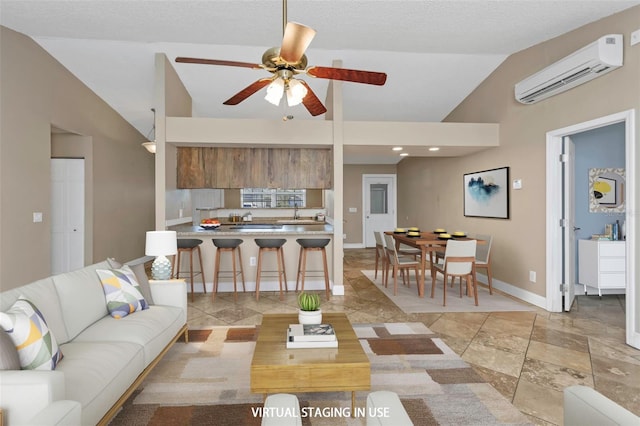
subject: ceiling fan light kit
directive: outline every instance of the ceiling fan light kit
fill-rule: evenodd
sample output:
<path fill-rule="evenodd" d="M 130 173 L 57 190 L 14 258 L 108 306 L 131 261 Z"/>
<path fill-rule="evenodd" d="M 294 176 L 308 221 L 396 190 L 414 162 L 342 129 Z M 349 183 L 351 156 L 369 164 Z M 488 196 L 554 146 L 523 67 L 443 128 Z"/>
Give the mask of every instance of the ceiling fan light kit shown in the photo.
<path fill-rule="evenodd" d="M 290 107 L 302 103 L 312 116 L 323 114 L 328 111 L 305 81 L 293 77 L 298 74 L 307 74 L 316 78 L 336 80 L 375 85 L 384 85 L 387 77 L 385 73 L 330 67 L 312 66 L 307 68 L 307 59 L 305 52 L 317 32 L 310 27 L 294 22 L 287 22 L 286 0 L 283 0 L 283 37 L 281 47 L 272 47 L 263 54 L 261 64 L 223 60 L 181 57 L 174 59 L 178 63 L 185 63 L 241 67 L 265 70 L 275 75 L 271 78 L 261 78 L 243 89 L 224 102 L 225 105 L 237 105 L 267 85 L 267 92 L 265 99 L 270 103 L 277 106 L 285 92 L 287 97 L 287 102 Z"/>

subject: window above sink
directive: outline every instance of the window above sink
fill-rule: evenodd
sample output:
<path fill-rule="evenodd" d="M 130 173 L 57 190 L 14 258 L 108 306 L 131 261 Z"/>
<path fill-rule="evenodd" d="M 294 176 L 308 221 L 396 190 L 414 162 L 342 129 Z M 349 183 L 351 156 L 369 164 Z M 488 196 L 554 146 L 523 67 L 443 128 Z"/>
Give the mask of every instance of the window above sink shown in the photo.
<path fill-rule="evenodd" d="M 244 208 L 302 208 L 306 207 L 306 189 L 284 189 L 262 188 L 243 188 L 240 190 L 241 202 L 241 206 Z"/>

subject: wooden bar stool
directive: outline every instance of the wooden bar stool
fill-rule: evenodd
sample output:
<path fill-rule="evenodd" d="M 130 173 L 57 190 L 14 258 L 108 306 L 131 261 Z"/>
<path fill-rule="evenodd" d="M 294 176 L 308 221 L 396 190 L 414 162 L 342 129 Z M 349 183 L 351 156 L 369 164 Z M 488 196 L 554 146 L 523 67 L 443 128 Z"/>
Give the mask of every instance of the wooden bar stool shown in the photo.
<path fill-rule="evenodd" d="M 206 287 L 203 269 L 202 257 L 200 247 L 203 241 L 199 239 L 177 239 L 177 255 L 173 257 L 172 268 L 174 278 L 180 278 L 180 273 L 181 261 L 181 253 L 188 253 L 190 261 L 189 265 L 189 269 L 191 292 L 191 300 L 194 301 L 194 276 L 200 274 L 203 282 L 203 290 L 206 294 Z M 193 264 L 193 255 L 194 251 L 197 251 L 200 265 L 200 271 L 194 271 Z M 175 268 L 175 263 L 177 263 L 177 268 Z"/>
<path fill-rule="evenodd" d="M 286 239 L 254 239 L 259 249 L 257 262 L 256 285 L 256 300 L 259 300 L 260 285 L 260 281 L 262 273 L 262 258 L 263 252 L 275 252 L 276 254 L 277 271 L 264 271 L 267 272 L 277 272 L 280 290 L 280 300 L 283 300 L 283 278 L 285 291 L 288 291 L 285 267 L 284 258 L 283 246 L 286 242 Z"/>
<path fill-rule="evenodd" d="M 214 286 L 212 294 L 212 301 L 214 301 L 218 288 L 219 279 L 221 272 L 223 277 L 233 277 L 234 295 L 234 300 L 237 301 L 237 275 L 240 275 L 242 280 L 243 292 L 246 292 L 240 245 L 243 243 L 243 239 L 232 239 L 216 238 L 211 240 L 216 248 L 216 252 L 214 268 Z M 226 252 L 232 254 L 232 271 L 220 271 L 220 265 L 221 253 Z M 236 252 L 239 264 L 239 271 L 236 266 Z"/>
<path fill-rule="evenodd" d="M 322 254 L 326 296 L 328 301 L 330 297 L 330 289 L 326 251 L 326 247 L 329 243 L 331 239 L 314 239 L 302 238 L 296 240 L 300 246 L 300 252 L 298 266 L 298 270 L 296 282 L 296 291 L 298 291 L 298 286 L 300 281 L 302 282 L 301 287 L 301 291 L 304 291 L 304 284 L 305 276 L 310 272 L 320 272 L 318 271 L 306 271 L 306 260 L 307 252 L 312 251 L 320 251 Z"/>

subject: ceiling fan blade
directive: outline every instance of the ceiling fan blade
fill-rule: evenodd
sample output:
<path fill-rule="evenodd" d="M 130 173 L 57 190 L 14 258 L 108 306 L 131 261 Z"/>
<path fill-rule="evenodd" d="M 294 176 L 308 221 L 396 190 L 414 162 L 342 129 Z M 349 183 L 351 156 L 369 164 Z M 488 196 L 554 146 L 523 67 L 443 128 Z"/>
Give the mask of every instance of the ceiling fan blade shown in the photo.
<path fill-rule="evenodd" d="M 297 80 L 306 87 L 307 93 L 303 99 L 302 103 L 306 108 L 312 116 L 315 116 L 323 114 L 327 111 L 326 107 L 324 106 L 306 82 L 302 80 Z"/>
<path fill-rule="evenodd" d="M 272 82 L 272 78 L 264 78 L 254 82 L 224 102 L 222 104 L 229 105 L 236 105 L 255 93 Z"/>
<path fill-rule="evenodd" d="M 387 77 L 386 73 L 347 69 L 330 67 L 314 66 L 307 69 L 306 73 L 314 77 L 327 79 L 348 81 L 352 82 L 379 85 L 384 85 Z"/>
<path fill-rule="evenodd" d="M 185 57 L 177 57 L 174 62 L 183 63 L 204 64 L 209 65 L 213 65 L 232 66 L 236 67 L 257 68 L 262 68 L 261 64 L 234 61 L 222 60 L 208 59 Z"/>
<path fill-rule="evenodd" d="M 295 64 L 301 59 L 316 33 L 316 31 L 311 28 L 301 24 L 293 22 L 288 22 L 286 26 L 280 51 L 280 57 L 289 64 Z"/>

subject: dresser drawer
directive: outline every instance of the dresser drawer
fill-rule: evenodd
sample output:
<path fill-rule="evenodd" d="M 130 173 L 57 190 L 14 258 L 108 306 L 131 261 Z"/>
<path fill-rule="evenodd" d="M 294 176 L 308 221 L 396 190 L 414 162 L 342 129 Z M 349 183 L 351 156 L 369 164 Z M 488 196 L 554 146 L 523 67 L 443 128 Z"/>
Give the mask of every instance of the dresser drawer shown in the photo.
<path fill-rule="evenodd" d="M 600 268 L 600 272 L 625 272 L 625 266 L 626 262 L 624 257 L 619 257 L 617 258 L 600 258 L 599 264 Z"/>
<path fill-rule="evenodd" d="M 620 273 L 604 273 L 600 274 L 600 288 L 625 288 L 626 284 L 625 273 L 624 272 Z"/>
<path fill-rule="evenodd" d="M 616 256 L 624 257 L 625 255 L 626 246 L 625 242 L 600 242 L 599 247 L 599 255 L 604 257 L 611 256 L 615 257 Z"/>

